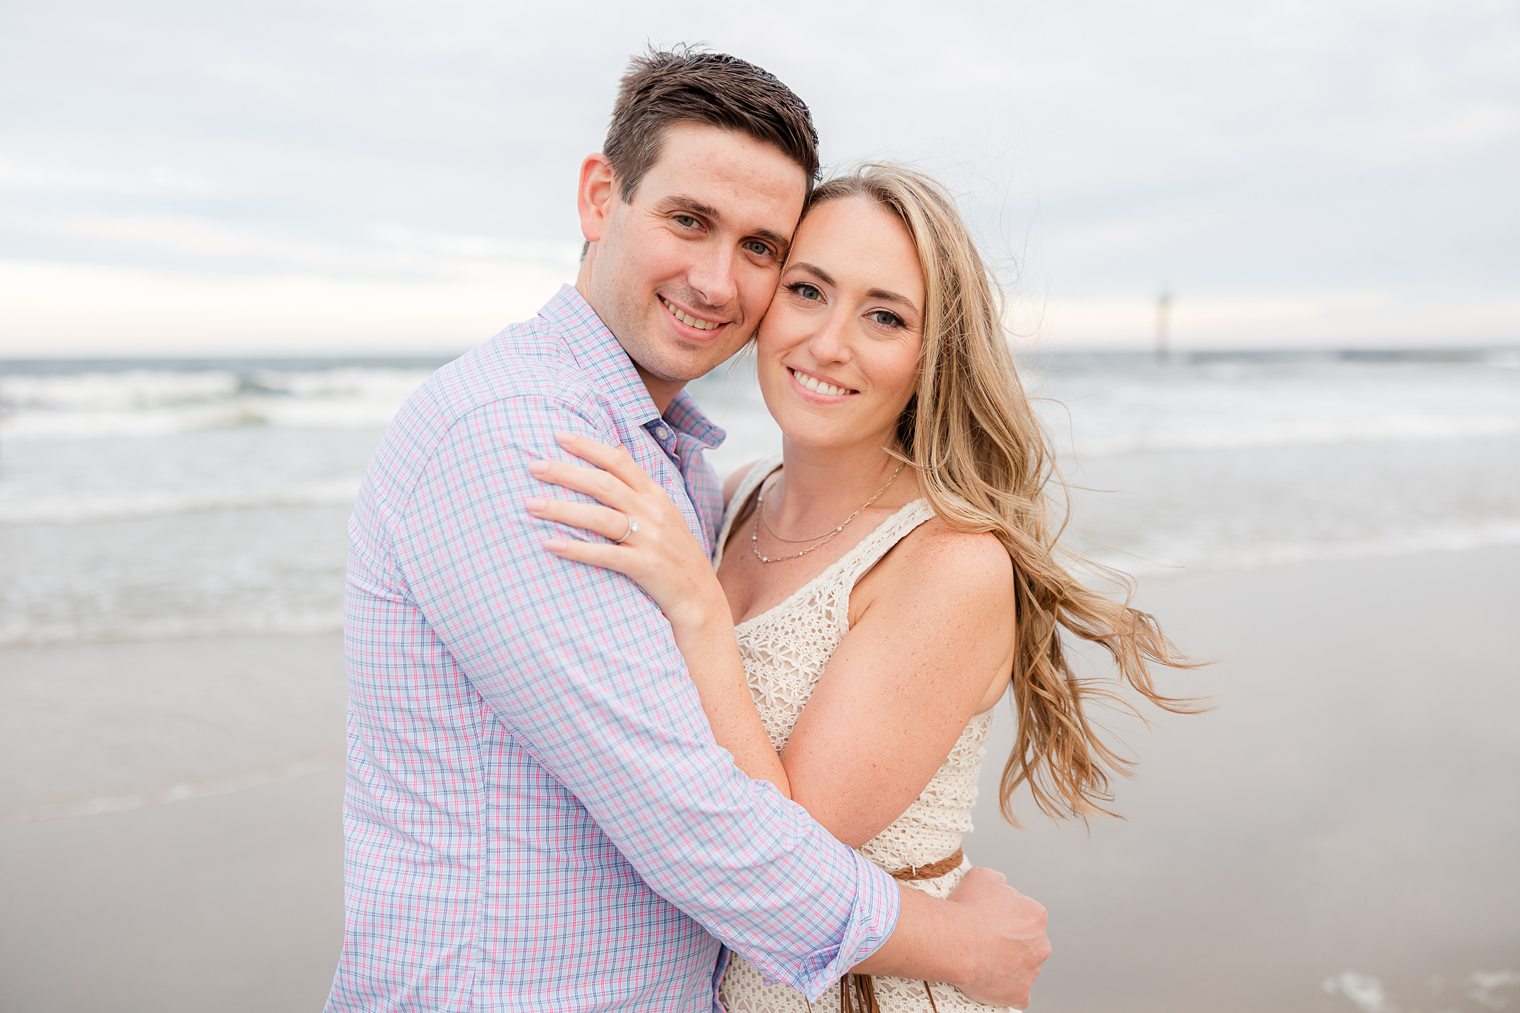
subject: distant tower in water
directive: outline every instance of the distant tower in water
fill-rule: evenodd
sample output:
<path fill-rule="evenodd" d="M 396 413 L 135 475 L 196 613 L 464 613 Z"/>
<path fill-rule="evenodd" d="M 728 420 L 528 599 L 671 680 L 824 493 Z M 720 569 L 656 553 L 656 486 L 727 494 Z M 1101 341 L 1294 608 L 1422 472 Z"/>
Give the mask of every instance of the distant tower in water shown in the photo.
<path fill-rule="evenodd" d="M 1163 289 L 1157 300 L 1155 356 L 1158 361 L 1164 361 L 1170 356 L 1170 315 L 1172 299 L 1172 293 L 1167 289 Z"/>

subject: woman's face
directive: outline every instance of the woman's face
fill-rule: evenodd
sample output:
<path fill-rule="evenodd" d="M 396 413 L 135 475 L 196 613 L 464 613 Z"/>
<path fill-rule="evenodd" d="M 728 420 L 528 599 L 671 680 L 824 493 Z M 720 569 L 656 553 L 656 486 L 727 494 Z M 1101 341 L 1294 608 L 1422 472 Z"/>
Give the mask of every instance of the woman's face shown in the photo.
<path fill-rule="evenodd" d="M 809 211 L 798 228 L 774 299 L 758 330 L 757 347 L 759 381 L 767 405 L 789 442 L 810 447 L 888 446 L 894 443 L 896 422 L 915 390 L 924 316 L 925 284 L 909 231 L 895 215 L 864 196 L 830 200 Z"/>

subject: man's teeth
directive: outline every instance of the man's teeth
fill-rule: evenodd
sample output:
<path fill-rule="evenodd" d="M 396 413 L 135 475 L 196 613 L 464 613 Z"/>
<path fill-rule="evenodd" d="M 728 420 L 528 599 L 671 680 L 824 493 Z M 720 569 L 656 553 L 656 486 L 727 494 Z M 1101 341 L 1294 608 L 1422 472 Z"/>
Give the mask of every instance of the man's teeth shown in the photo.
<path fill-rule="evenodd" d="M 851 390 L 833 385 L 798 371 L 793 371 L 793 375 L 804 388 L 815 393 L 832 396 L 841 396 L 853 393 Z"/>
<path fill-rule="evenodd" d="M 665 304 L 675 318 L 689 326 L 702 330 L 712 330 L 718 328 L 722 324 L 715 322 L 703 321 L 686 314 L 670 303 L 666 302 Z"/>

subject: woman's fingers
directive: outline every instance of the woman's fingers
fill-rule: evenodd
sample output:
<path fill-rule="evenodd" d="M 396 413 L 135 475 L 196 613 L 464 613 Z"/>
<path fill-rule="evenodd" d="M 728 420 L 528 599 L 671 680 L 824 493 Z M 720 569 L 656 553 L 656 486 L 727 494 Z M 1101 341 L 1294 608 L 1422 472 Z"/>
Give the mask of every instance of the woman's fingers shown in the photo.
<path fill-rule="evenodd" d="M 558 557 L 630 575 L 628 567 L 635 565 L 635 555 L 619 551 L 619 546 L 603 542 L 588 542 L 575 539 L 556 538 L 544 541 L 544 547 Z"/>
<path fill-rule="evenodd" d="M 602 506 L 537 497 L 526 500 L 525 506 L 529 514 L 537 518 L 584 530 L 599 535 L 617 543 L 629 533 L 629 515 L 621 511 Z"/>
<path fill-rule="evenodd" d="M 530 474 L 543 481 L 585 494 L 614 509 L 627 509 L 632 502 L 633 492 L 623 481 L 600 468 L 578 466 L 565 461 L 545 460 L 531 462 L 528 467 Z"/>
<path fill-rule="evenodd" d="M 581 435 L 560 432 L 556 434 L 556 440 L 566 451 L 612 474 L 631 488 L 638 490 L 653 482 L 624 448 L 611 446 Z"/>

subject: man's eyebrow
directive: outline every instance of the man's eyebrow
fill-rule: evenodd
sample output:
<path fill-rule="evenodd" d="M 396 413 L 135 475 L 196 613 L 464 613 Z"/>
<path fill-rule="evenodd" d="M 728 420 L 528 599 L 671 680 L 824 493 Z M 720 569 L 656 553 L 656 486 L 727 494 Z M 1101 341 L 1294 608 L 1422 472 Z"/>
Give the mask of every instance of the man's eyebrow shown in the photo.
<path fill-rule="evenodd" d="M 710 222 L 719 222 L 724 218 L 718 209 L 695 198 L 681 194 L 675 194 L 664 199 L 659 206 L 661 213 L 668 213 L 684 211 L 704 218 Z M 755 231 L 753 237 L 771 244 L 776 250 L 778 258 L 784 260 L 790 250 L 790 240 L 774 230 L 761 228 Z"/>
<path fill-rule="evenodd" d="M 769 243 L 775 247 L 777 257 L 781 260 L 785 260 L 790 250 L 790 240 L 780 234 L 768 229 L 759 229 L 754 233 L 754 237 Z"/>
<path fill-rule="evenodd" d="M 696 199 L 685 195 L 676 194 L 665 198 L 661 203 L 661 210 L 665 212 L 685 210 L 713 221 L 721 220 L 721 213 L 714 207 Z"/>

